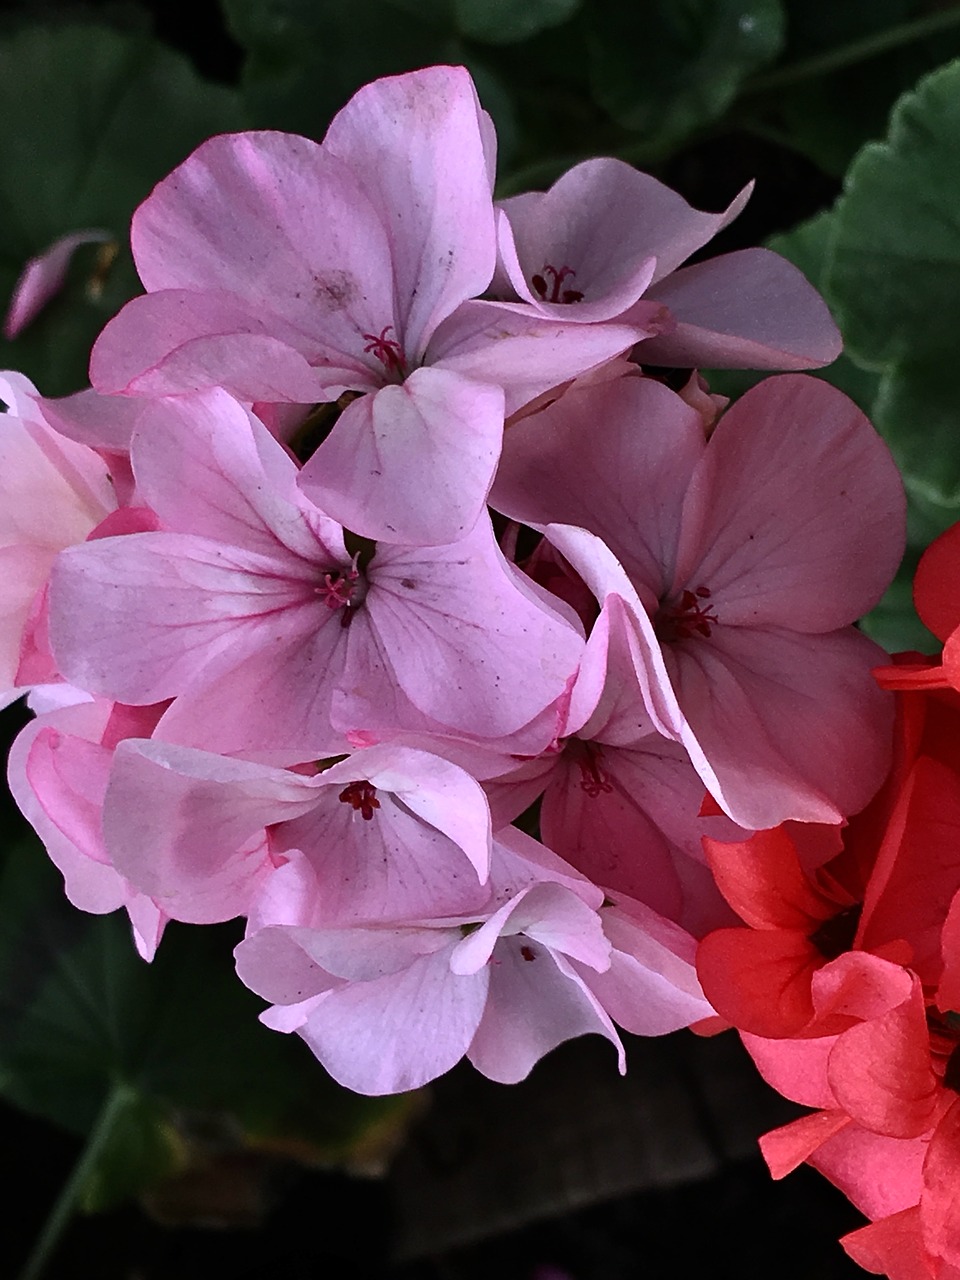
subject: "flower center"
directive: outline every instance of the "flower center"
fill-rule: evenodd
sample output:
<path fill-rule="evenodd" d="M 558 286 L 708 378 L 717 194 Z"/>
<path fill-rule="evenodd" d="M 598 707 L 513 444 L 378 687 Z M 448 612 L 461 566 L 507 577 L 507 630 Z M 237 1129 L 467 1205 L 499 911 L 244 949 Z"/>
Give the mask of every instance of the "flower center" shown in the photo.
<path fill-rule="evenodd" d="M 331 611 L 343 609 L 340 621 L 342 627 L 348 627 L 361 602 L 363 586 L 357 564 L 358 552 L 347 569 L 337 568 L 324 573 L 322 584 L 314 587 L 314 591 Z"/>
<path fill-rule="evenodd" d="M 546 302 L 570 304 L 583 301 L 583 292 L 573 289 L 562 289 L 563 281 L 576 275 L 575 270 L 565 265 L 559 268 L 545 263 L 540 273 L 532 275 L 531 280 L 534 290 L 540 299 Z M 547 276 L 551 277 L 548 296 Z"/>
<path fill-rule="evenodd" d="M 671 643 L 700 636 L 706 638 L 711 637 L 711 626 L 719 621 L 706 602 L 711 598 L 711 591 L 701 584 L 692 590 L 685 589 L 676 603 L 662 603 L 655 616 L 654 624 L 657 637 L 664 643 Z"/>
<path fill-rule="evenodd" d="M 406 367 L 405 358 L 400 343 L 397 339 L 391 339 L 387 336 L 393 329 L 393 325 L 388 325 L 377 335 L 367 333 L 361 334 L 368 344 L 364 348 L 364 354 L 371 354 L 383 364 L 388 373 L 396 375 L 403 375 Z"/>
<path fill-rule="evenodd" d="M 858 903 L 844 909 L 832 917 L 822 922 L 816 930 L 809 936 L 809 940 L 826 960 L 834 960 L 852 948 L 862 913 L 862 904 Z"/>
<path fill-rule="evenodd" d="M 594 743 L 571 737 L 567 743 L 566 750 L 575 761 L 580 771 L 580 786 L 589 798 L 595 798 L 602 793 L 612 793 L 614 788 L 608 776 L 599 763 L 603 756 L 602 748 Z"/>
<path fill-rule="evenodd" d="M 375 809 L 381 808 L 380 803 L 376 796 L 376 789 L 368 780 L 360 780 L 349 783 L 339 794 L 339 801 L 350 804 L 355 811 L 359 811 L 365 820 L 372 820 Z"/>

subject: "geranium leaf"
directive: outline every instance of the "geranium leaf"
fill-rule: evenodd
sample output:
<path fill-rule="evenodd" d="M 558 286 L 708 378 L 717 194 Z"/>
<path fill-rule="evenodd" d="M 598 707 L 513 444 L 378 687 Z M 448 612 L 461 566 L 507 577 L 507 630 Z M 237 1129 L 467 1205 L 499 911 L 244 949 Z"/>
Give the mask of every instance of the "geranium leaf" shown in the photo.
<path fill-rule="evenodd" d="M 591 35 L 589 54 L 592 84 L 597 101 L 622 125 L 640 134 L 655 151 L 666 151 L 694 129 L 719 117 L 735 96 L 744 77 L 775 58 L 782 44 L 784 21 L 781 0 L 662 0 L 658 4 L 624 5 L 618 0 L 595 0 L 586 13 Z"/>
<path fill-rule="evenodd" d="M 406 1113 L 406 1099 L 362 1099 L 335 1086 L 299 1039 L 277 1036 L 256 1020 L 262 1005 L 234 976 L 231 948 L 240 938 L 236 926 L 196 928 L 171 925 L 152 966 L 138 958 L 122 914 L 96 918 L 77 911 L 64 899 L 58 876 L 35 841 L 25 840 L 8 854 L 0 880 L 0 1093 L 22 1107 L 84 1135 L 95 1124 L 109 1096 L 120 1086 L 126 1093 L 109 1138 L 82 1192 L 82 1203 L 101 1208 L 154 1183 L 179 1167 L 185 1158 L 179 1129 L 183 1115 L 228 1117 L 240 1141 L 279 1151 L 294 1142 L 301 1153 L 346 1160 L 378 1129 Z"/>

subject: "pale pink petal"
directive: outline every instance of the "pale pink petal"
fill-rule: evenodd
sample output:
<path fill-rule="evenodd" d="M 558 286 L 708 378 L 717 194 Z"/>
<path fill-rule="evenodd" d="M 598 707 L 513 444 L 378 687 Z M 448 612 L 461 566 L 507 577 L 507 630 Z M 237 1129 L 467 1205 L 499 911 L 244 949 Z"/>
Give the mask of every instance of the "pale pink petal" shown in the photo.
<path fill-rule="evenodd" d="M 845 396 L 819 379 L 797 374 L 768 379 L 747 393 L 722 417 L 694 474 L 683 506 L 683 525 L 673 588 L 704 586 L 710 589 L 710 606 L 721 624 L 736 626 L 781 626 L 808 632 L 830 631 L 855 621 L 877 603 L 899 564 L 904 544 L 905 501 L 900 477 L 889 451 L 861 411 Z"/>
<path fill-rule="evenodd" d="M 479 927 L 455 946 L 450 962 L 451 970 L 457 974 L 475 972 L 490 960 L 498 938 L 523 934 L 527 939 L 538 942 L 551 951 L 560 951 L 597 971 L 602 971 L 610 966 L 610 948 L 597 913 L 577 894 L 561 884 L 543 882 L 529 887 L 501 907 Z"/>
<path fill-rule="evenodd" d="M 260 884 L 273 869 L 265 849 L 265 826 L 301 815 L 316 803 L 316 794 L 306 778 L 277 769 L 156 742 L 129 739 L 118 745 L 104 802 L 103 837 L 107 851 L 120 872 L 161 905 L 170 917 L 194 923 L 211 923 L 245 913 Z"/>
<path fill-rule="evenodd" d="M 292 931 L 279 925 L 258 929 L 236 947 L 234 953 L 239 978 L 244 984 L 263 998 L 280 1005 L 295 1005 L 337 985 L 338 981 L 313 961 L 298 943 Z"/>
<path fill-rule="evenodd" d="M 578 966 L 578 972 L 611 1018 L 625 1030 L 637 1035 L 657 1035 L 666 1034 L 713 1015 L 714 1011 L 705 998 L 697 978 L 695 964 L 696 942 L 687 932 L 638 902 L 624 901 L 620 905 L 604 908 L 601 913 L 604 931 L 612 946 L 610 967 L 605 972 L 595 973 Z"/>
<path fill-rule="evenodd" d="M 408 968 L 369 982 L 355 982 L 330 992 L 321 999 L 299 1032 L 330 1074 L 342 1085 L 366 1095 L 381 1095 L 415 1089 L 449 1070 L 465 1053 L 478 1027 L 487 997 L 490 968 L 463 977 L 450 974 L 447 949 L 414 961 Z"/>
<path fill-rule="evenodd" d="M 617 1049 L 620 1072 L 625 1073 L 625 1054 L 618 1035 L 605 1011 L 573 968 L 546 946 L 520 936 L 502 939 L 497 943 L 492 962 L 480 972 L 489 975 L 489 993 L 481 1022 L 469 1047 L 468 1056 L 475 1067 L 489 1078 L 507 1084 L 524 1079 L 539 1059 L 562 1042 L 586 1034 L 601 1034 Z"/>
<path fill-rule="evenodd" d="M 428 363 L 504 389 L 506 416 L 511 416 L 539 396 L 605 364 L 633 346 L 635 342 L 660 328 L 658 320 L 644 313 L 635 324 L 578 325 L 537 314 L 525 305 L 476 300 L 466 302 L 432 334 L 427 351 Z"/>
<path fill-rule="evenodd" d="M 131 433 L 144 407 L 142 403 L 120 396 L 104 396 L 92 390 L 84 390 L 63 398 L 42 400 L 42 410 L 45 418 L 56 431 L 72 440 L 98 450 L 119 454 L 129 453 Z"/>
<path fill-rule="evenodd" d="M 503 421 L 503 392 L 443 368 L 417 368 L 402 384 L 390 385 L 347 406 L 330 434 L 307 463 L 302 474 L 303 490 L 327 513 L 358 534 L 387 542 L 423 545 L 454 542 L 470 530 L 482 512 L 500 451 Z"/>
<path fill-rule="evenodd" d="M 432 331 L 462 300 L 482 294 L 492 276 L 496 256 L 494 214 L 483 135 L 489 136 L 469 73 L 464 68 L 437 66 L 379 80 L 360 89 L 331 122 L 322 144 L 324 152 L 338 157 L 350 170 L 384 220 L 391 251 L 394 285 L 405 349 L 418 360 Z"/>
<path fill-rule="evenodd" d="M 852 628 L 812 637 L 781 630 L 715 626 L 709 640 L 694 638 L 669 647 L 666 655 L 678 701 L 689 727 L 681 736 L 707 788 L 733 820 L 746 828 L 769 828 L 787 819 L 833 824 L 863 808 L 877 790 L 888 768 L 893 705 L 885 692 L 878 689 L 869 672 L 885 657 L 873 643 Z"/>
<path fill-rule="evenodd" d="M 660 280 L 646 296 L 666 305 L 677 322 L 676 330 L 641 342 L 635 356 L 643 364 L 707 368 L 804 369 L 831 363 L 842 351 L 841 337 L 822 298 L 795 266 L 768 249 L 750 248 L 685 267 Z"/>
<path fill-rule="evenodd" d="M 411 549 L 384 547 L 370 567 L 371 588 L 350 630 L 366 616 L 380 652 L 388 655 L 396 670 L 396 681 L 415 707 L 438 723 L 486 737 L 499 737 L 527 724 L 562 694 L 582 652 L 583 640 L 572 624 L 546 609 L 532 590 L 528 592 L 497 549 L 488 517 L 484 516 L 464 539 L 450 547 Z M 377 726 L 357 715 L 352 724 L 343 724 L 344 711 L 336 710 L 336 721 L 346 729 Z M 375 704 L 367 714 L 376 715 Z"/>
<path fill-rule="evenodd" d="M 92 808 L 88 792 L 100 783 L 102 796 L 109 767 L 109 753 L 86 742 L 93 754 L 96 777 L 91 772 L 80 796 L 56 775 L 62 753 L 56 750 L 64 741 L 64 731 L 38 720 L 23 729 L 11 748 L 8 770 L 9 785 L 20 808 L 47 848 L 48 855 L 64 876 L 67 898 L 80 909 L 97 914 L 111 912 L 124 903 L 129 893 L 126 884 L 94 842 L 90 857 Z M 80 710 L 69 709 L 59 722 L 96 733 L 108 714 L 107 704 L 86 704 Z M 81 838 L 85 847 L 79 848 L 74 837 Z M 78 739 L 71 736 L 67 750 Z M 97 752 L 107 758 L 101 764 Z"/>
<path fill-rule="evenodd" d="M 163 402 L 145 410 L 133 438 L 133 463 L 141 496 L 157 513 L 168 530 L 198 535 L 269 556 L 285 548 L 304 563 L 291 562 L 306 577 L 317 577 L 317 560 L 327 554 L 331 566 L 349 564 L 340 527 L 304 502 L 297 487 L 298 470 L 293 460 L 255 417 L 224 391 L 216 389 L 196 395 Z"/>
<path fill-rule="evenodd" d="M 638 263 L 651 256 L 656 259 L 655 281 L 667 276 L 739 214 L 752 192 L 752 183 L 742 190 L 724 213 L 712 214 L 696 211 L 679 195 L 654 178 L 610 157 L 583 162 L 565 173 L 545 195 L 524 195 L 504 202 L 525 275 L 540 271 L 545 262 L 572 266 L 578 273 L 571 284 L 578 288 L 582 271 L 584 280 L 614 278 L 619 262 Z"/>
<path fill-rule="evenodd" d="M 548 312 L 576 321 L 595 321 L 615 318 L 640 298 L 651 281 L 658 264 L 651 245 L 651 225 L 644 215 L 653 180 L 617 159 L 596 158 L 572 167 L 545 194 L 529 194 L 501 202 L 498 239 L 501 262 L 518 296 Z M 583 295 L 572 303 L 552 302 L 554 293 L 562 298 L 565 287 Z M 569 270 L 555 287 L 549 268 L 557 273 Z M 546 288 L 537 290 L 532 277 L 540 276 Z M 664 190 L 657 185 L 657 197 Z"/>
<path fill-rule="evenodd" d="M 324 773 L 323 780 L 328 783 L 362 775 L 378 789 L 389 793 L 422 823 L 427 824 L 459 847 L 472 865 L 482 884 L 489 876 L 492 840 L 489 807 L 480 784 L 463 769 L 436 754 L 397 745 L 387 745 L 360 752 Z"/>
<path fill-rule="evenodd" d="M 202 144 L 183 164 L 157 186 L 133 217 L 131 240 L 140 275 L 148 291 L 168 290 L 215 291 L 230 294 L 267 318 L 268 331 L 282 338 L 287 328 L 303 336 L 303 345 L 293 344 L 315 364 L 342 364 L 346 356 L 362 362 L 364 332 L 376 333 L 395 323 L 391 252 L 379 205 L 370 201 L 350 167 L 337 161 L 328 149 L 297 135 L 263 131 L 217 136 Z"/>
<path fill-rule="evenodd" d="M 494 838 L 491 883 L 495 901 L 504 906 L 524 889 L 541 884 L 564 887 L 579 897 L 592 911 L 596 911 L 604 902 L 604 893 L 573 867 L 544 845 L 516 827 L 507 827 L 497 831 Z"/>
<path fill-rule="evenodd" d="M 238 664 L 247 653 L 295 634 L 322 644 L 324 633 L 340 627 L 332 615 L 310 592 L 309 584 L 286 577 L 287 564 L 189 535 L 147 532 L 130 537 L 110 538 L 67 549 L 54 567 L 51 590 L 50 642 L 61 668 L 72 682 L 131 704 L 154 703 L 175 695 L 193 684 L 204 666 L 223 653 Z"/>
<path fill-rule="evenodd" d="M 572 389 L 550 407 L 511 426 L 505 434 L 503 454 L 490 501 L 497 510 L 527 524 L 559 523 L 580 526 L 601 537 L 629 574 L 635 587 L 646 586 L 658 599 L 672 582 L 684 492 L 706 446 L 700 416 L 660 382 L 635 376 L 580 391 Z"/>
<path fill-rule="evenodd" d="M 243 401 L 290 401 L 307 404 L 339 394 L 346 386 L 365 385 L 371 380 L 359 360 L 312 368 L 308 358 L 314 343 L 279 319 L 227 293 L 201 292 L 180 289 L 142 295 L 132 300 L 104 327 L 91 352 L 90 379 L 97 391 L 110 394 L 160 396 L 223 387 Z"/>
<path fill-rule="evenodd" d="M 31 322 L 64 285 L 71 260 L 77 248 L 85 244 L 102 243 L 113 238 L 108 230 L 95 229 L 76 232 L 60 237 L 40 255 L 29 260 L 18 279 L 3 324 L 3 336 L 9 340 L 15 339 Z"/>

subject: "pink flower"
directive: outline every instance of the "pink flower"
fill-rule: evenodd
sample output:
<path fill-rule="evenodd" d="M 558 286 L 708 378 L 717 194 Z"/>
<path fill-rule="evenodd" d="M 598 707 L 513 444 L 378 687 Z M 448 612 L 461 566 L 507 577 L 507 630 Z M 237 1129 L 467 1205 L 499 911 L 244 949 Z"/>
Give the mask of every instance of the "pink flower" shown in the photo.
<path fill-rule="evenodd" d="M 491 127 L 464 68 L 436 67 L 381 80 L 360 90 L 334 119 L 321 146 L 295 135 L 267 132 L 221 136 L 207 141 L 142 204 L 133 221 L 132 250 L 148 294 L 130 302 L 102 333 L 92 353 L 91 378 L 100 391 L 159 396 L 221 386 L 246 402 L 324 403 L 356 391 L 303 473 L 306 489 L 327 513 L 362 536 L 414 544 L 448 543 L 469 532 L 480 515 L 498 458 L 504 415 L 535 395 L 624 350 L 651 331 L 645 324 L 613 326 L 588 335 L 535 314 L 521 315 L 474 299 L 487 288 L 495 264 L 495 232 L 488 150 Z"/>
<path fill-rule="evenodd" d="M 840 335 L 821 298 L 792 264 L 766 249 L 747 249 L 681 269 L 681 264 L 740 213 L 753 186 L 746 187 L 723 214 L 700 213 L 655 179 L 612 157 L 588 160 L 570 169 L 545 193 L 527 193 L 502 201 L 498 226 L 500 270 L 495 284 L 502 296 L 512 293 L 545 314 L 580 323 L 616 319 L 650 323 L 661 308 L 668 318 L 660 332 L 639 343 L 633 358 L 648 365 L 801 369 L 831 362 L 841 351 Z"/>
<path fill-rule="evenodd" d="M 0 377 L 0 395 L 10 408 L 0 419 L 0 471 L 3 501 L 0 505 L 0 705 L 5 705 L 34 684 L 58 679 L 46 653 L 44 593 L 52 565 L 60 549 L 82 542 L 118 504 L 105 461 L 91 450 L 62 436 L 48 424 L 43 401 L 29 382 L 18 373 Z"/>
<path fill-rule="evenodd" d="M 869 671 L 882 653 L 849 625 L 876 603 L 900 560 L 904 539 L 904 500 L 900 477 L 883 443 L 854 405 L 829 385 L 797 374 L 763 381 L 728 410 L 705 442 L 700 416 L 658 382 L 629 377 L 582 392 L 573 389 L 548 408 L 510 428 L 492 500 L 505 515 L 543 529 L 600 598 L 619 593 L 635 621 L 638 675 L 657 729 L 683 743 L 706 786 L 730 817 L 745 827 L 765 828 L 789 819 L 834 823 L 865 805 L 888 769 L 891 704 L 875 687 Z M 553 521 L 591 531 L 597 542 L 549 528 Z"/>
<path fill-rule="evenodd" d="M 223 752 L 270 753 L 282 764 L 341 753 L 347 732 L 409 729 L 498 738 L 532 727 L 535 745 L 518 738 L 515 750 L 540 749 L 551 734 L 533 722 L 563 692 L 584 643 L 575 626 L 557 615 L 498 552 L 486 515 L 458 544 L 419 549 L 377 545 L 367 563 L 345 545 L 343 529 L 301 496 L 295 463 L 256 420 L 222 391 L 151 407 L 134 432 L 132 455 L 139 493 L 163 521 L 164 531 L 101 539 L 61 555 L 51 594 L 51 643 L 67 678 L 84 688 L 137 705 L 176 698 L 157 730 L 160 738 Z"/>
<path fill-rule="evenodd" d="M 464 771 L 437 756 L 408 748 L 384 746 L 361 750 L 319 772 L 293 772 L 155 741 L 126 741 L 117 750 L 104 801 L 103 836 L 114 865 L 173 918 L 202 923 L 248 914 L 276 871 L 292 859 L 298 862 L 298 884 L 313 903 L 311 919 L 332 927 L 390 919 L 447 916 L 486 902 L 491 840 L 489 811 L 480 786 Z"/>
<path fill-rule="evenodd" d="M 127 707 L 94 699 L 56 710 L 35 719 L 19 735 L 10 751 L 9 786 L 20 808 L 42 840 L 49 856 L 64 876 L 66 896 L 80 909 L 99 915 L 125 907 L 131 919 L 137 948 L 145 959 L 152 959 L 168 918 L 153 899 L 128 880 L 111 858 L 104 841 L 101 816 L 116 745 L 128 737 L 144 737 L 152 731 L 164 707 Z"/>

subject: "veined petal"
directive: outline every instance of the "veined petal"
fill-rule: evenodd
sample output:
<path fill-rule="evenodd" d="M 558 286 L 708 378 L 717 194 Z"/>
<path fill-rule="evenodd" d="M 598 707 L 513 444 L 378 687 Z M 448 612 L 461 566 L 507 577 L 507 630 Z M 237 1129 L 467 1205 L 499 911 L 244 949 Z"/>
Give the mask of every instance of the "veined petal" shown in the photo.
<path fill-rule="evenodd" d="M 348 405 L 331 432 L 302 470 L 301 481 L 304 491 L 324 511 L 357 534 L 387 542 L 422 546 L 453 542 L 471 530 L 483 510 L 500 451 L 503 425 L 503 396 L 499 388 L 483 384 L 445 369 L 419 368 L 400 384 L 387 386 Z"/>
<path fill-rule="evenodd" d="M 822 298 L 797 268 L 774 252 L 761 248 L 749 248 L 685 267 L 660 280 L 646 298 L 664 303 L 677 322 L 675 330 L 643 341 L 637 352 L 637 359 L 644 364 L 702 368 L 806 369 L 831 363 L 842 351 L 841 336 Z"/>
<path fill-rule="evenodd" d="M 393 280 L 405 350 L 416 361 L 421 357 L 431 333 L 463 300 L 482 294 L 492 277 L 496 256 L 494 212 L 483 136 L 488 132 L 470 75 L 463 67 L 434 66 L 398 76 L 382 78 L 360 89 L 331 122 L 322 144 L 324 152 L 338 157 L 349 169 L 383 219 L 390 247 Z"/>

